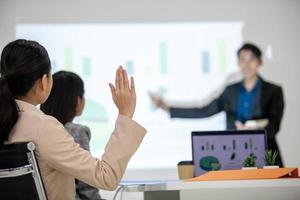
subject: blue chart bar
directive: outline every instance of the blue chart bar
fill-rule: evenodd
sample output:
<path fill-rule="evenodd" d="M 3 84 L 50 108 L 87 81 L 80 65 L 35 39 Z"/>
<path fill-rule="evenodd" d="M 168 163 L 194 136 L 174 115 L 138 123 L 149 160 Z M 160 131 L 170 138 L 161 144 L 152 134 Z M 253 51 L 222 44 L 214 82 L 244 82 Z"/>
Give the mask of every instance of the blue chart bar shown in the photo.
<path fill-rule="evenodd" d="M 233 145 L 233 150 L 237 149 L 236 148 L 236 141 L 234 140 L 232 141 Z"/>
<path fill-rule="evenodd" d="M 210 54 L 207 52 L 203 52 L 202 55 L 202 69 L 203 73 L 209 73 L 210 71 L 210 64 L 211 66 L 210 61 Z"/>
<path fill-rule="evenodd" d="M 132 60 L 128 60 L 125 64 L 126 69 L 128 73 L 128 74 L 133 75 L 134 73 L 134 62 Z"/>
<path fill-rule="evenodd" d="M 206 150 L 209 150 L 209 144 L 210 143 L 206 142 Z"/>
<path fill-rule="evenodd" d="M 245 142 L 245 149 L 251 149 L 252 151 L 253 147 L 253 140 L 251 139 L 249 139 L 249 143 Z"/>
<path fill-rule="evenodd" d="M 250 146 L 251 151 L 253 147 L 253 140 L 251 139 L 249 140 Z"/>
<path fill-rule="evenodd" d="M 205 145 L 201 145 L 201 150 L 203 151 L 207 151 L 211 150 L 214 151 L 215 149 L 215 145 L 214 144 L 210 144 L 207 142 L 206 141 Z"/>

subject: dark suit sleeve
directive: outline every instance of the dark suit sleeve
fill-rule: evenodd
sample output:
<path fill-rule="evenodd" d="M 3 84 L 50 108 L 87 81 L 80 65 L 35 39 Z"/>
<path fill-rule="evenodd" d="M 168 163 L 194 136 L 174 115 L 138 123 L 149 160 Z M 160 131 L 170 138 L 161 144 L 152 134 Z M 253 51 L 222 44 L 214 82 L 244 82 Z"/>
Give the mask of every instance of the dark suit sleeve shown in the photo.
<path fill-rule="evenodd" d="M 268 134 L 268 138 L 273 140 L 276 134 L 279 130 L 280 129 L 280 125 L 283 115 L 284 107 L 284 103 L 283 92 L 281 87 L 277 87 L 274 91 L 272 96 L 271 99 L 270 103 L 268 107 L 268 111 L 267 116 L 269 120 L 269 124 L 267 125 L 266 130 Z"/>
<path fill-rule="evenodd" d="M 221 96 L 214 100 L 206 106 L 198 108 L 184 108 L 170 107 L 170 114 L 171 118 L 203 118 L 211 116 L 222 111 L 223 109 L 222 103 L 223 101 L 223 93 Z"/>

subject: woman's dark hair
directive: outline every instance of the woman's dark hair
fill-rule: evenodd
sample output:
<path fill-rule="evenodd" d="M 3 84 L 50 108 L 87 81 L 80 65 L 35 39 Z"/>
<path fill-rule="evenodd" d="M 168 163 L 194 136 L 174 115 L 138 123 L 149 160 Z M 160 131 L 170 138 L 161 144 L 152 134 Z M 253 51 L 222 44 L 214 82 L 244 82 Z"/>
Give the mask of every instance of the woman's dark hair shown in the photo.
<path fill-rule="evenodd" d="M 255 45 L 250 43 L 246 43 L 238 50 L 237 55 L 239 58 L 241 51 L 246 50 L 250 51 L 259 59 L 261 59 L 262 55 L 262 51 Z"/>
<path fill-rule="evenodd" d="M 20 97 L 25 96 L 28 92 L 34 85 L 36 81 L 44 75 L 50 73 L 51 67 L 50 60 L 47 52 L 45 48 L 37 42 L 28 40 L 19 39 L 9 43 L 4 48 L 1 55 L 0 68 L 1 77 L 0 80 L 0 146 L 4 144 L 8 139 L 9 134 L 16 123 L 18 119 L 19 115 L 19 109 L 15 100 L 16 98 Z"/>
<path fill-rule="evenodd" d="M 41 110 L 46 114 L 50 115 L 54 117 L 63 124 L 66 124 L 67 122 L 71 122 L 76 115 L 76 111 L 78 99 L 78 97 L 83 98 L 84 92 L 84 84 L 81 78 L 76 74 L 72 72 L 62 71 L 53 74 L 53 86 L 50 95 L 45 103 L 41 104 Z"/>

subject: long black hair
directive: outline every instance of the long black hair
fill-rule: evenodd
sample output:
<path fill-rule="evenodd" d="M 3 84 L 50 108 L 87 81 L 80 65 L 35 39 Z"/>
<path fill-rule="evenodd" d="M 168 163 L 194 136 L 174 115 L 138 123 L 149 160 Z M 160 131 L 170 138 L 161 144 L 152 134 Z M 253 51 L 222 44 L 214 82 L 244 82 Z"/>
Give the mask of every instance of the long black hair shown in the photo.
<path fill-rule="evenodd" d="M 50 59 L 47 52 L 45 48 L 37 42 L 28 40 L 19 39 L 9 43 L 4 48 L 1 55 L 0 68 L 1 77 L 0 80 L 0 146 L 4 144 L 4 142 L 8 140 L 9 133 L 17 122 L 19 115 L 19 109 L 15 100 L 16 98 L 20 97 L 25 96 L 28 92 L 34 85 L 37 80 L 46 74 L 48 75 L 51 69 Z"/>
<path fill-rule="evenodd" d="M 60 71 L 53 74 L 53 86 L 50 95 L 45 103 L 41 104 L 41 109 L 45 114 L 50 115 L 54 117 L 63 124 L 66 124 L 67 122 L 71 122 L 76 115 L 76 110 L 78 101 L 78 97 L 83 98 L 84 92 L 84 84 L 81 78 L 76 74 L 72 72 Z"/>

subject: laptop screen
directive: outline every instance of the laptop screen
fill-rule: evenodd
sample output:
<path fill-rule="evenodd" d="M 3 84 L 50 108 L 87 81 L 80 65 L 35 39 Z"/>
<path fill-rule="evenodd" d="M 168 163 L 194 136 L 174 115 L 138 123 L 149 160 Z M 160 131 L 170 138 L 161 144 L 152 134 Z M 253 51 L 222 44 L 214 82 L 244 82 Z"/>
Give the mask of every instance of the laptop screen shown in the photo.
<path fill-rule="evenodd" d="M 201 175 L 209 171 L 215 170 L 219 170 L 242 169 L 244 160 L 252 153 L 256 156 L 257 160 L 256 161 L 257 167 L 262 167 L 266 164 L 264 158 L 266 147 L 265 132 L 264 130 L 238 131 L 233 130 L 231 131 L 214 131 L 196 132 L 192 132 L 192 149 L 193 159 L 195 167 L 195 176 Z"/>

